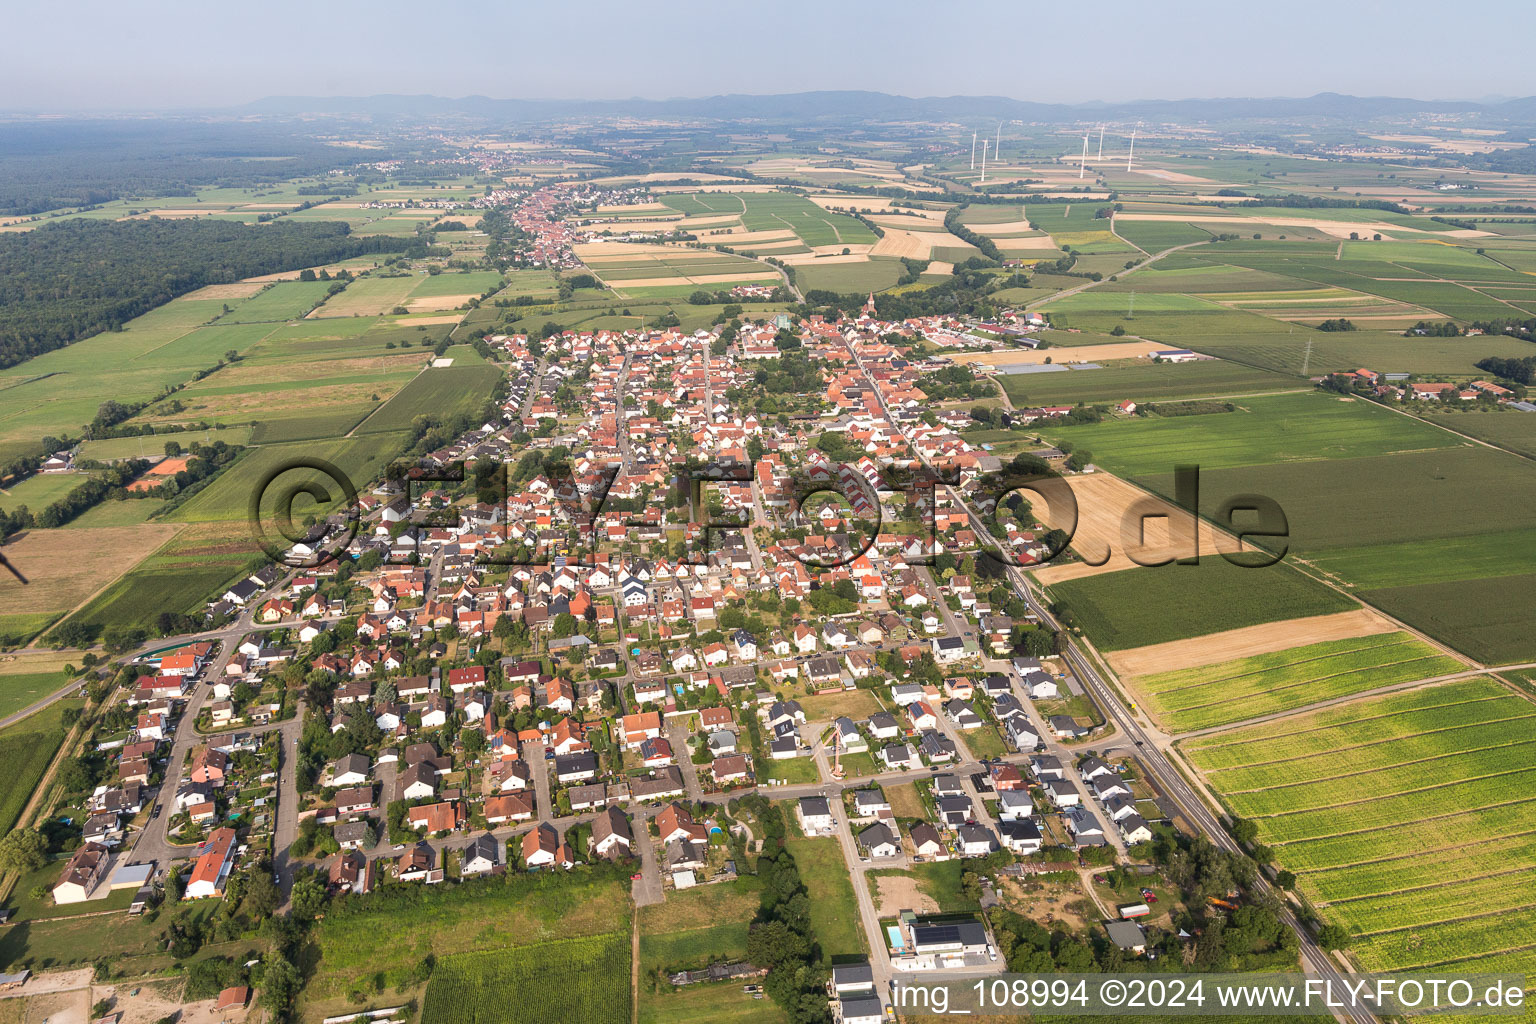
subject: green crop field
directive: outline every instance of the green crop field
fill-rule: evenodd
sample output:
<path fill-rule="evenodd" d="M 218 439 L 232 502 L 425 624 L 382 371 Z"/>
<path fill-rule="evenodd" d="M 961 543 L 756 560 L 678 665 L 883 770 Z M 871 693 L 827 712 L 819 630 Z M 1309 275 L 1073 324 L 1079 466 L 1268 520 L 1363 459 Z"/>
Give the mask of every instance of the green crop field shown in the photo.
<path fill-rule="evenodd" d="M 96 596 L 85 606 L 71 616 L 69 621 L 85 623 L 103 629 L 113 626 L 150 628 L 160 611 L 190 614 L 200 611 L 204 602 L 213 597 L 216 589 L 234 582 L 248 570 L 249 560 L 245 558 L 206 559 L 195 562 L 158 568 L 138 568 L 131 571 Z"/>
<path fill-rule="evenodd" d="M 827 264 L 806 263 L 796 267 L 795 280 L 802 292 L 813 290 L 826 290 L 844 294 L 853 293 L 880 292 L 893 286 L 905 269 L 899 260 L 873 259 L 867 262 Z"/>
<path fill-rule="evenodd" d="M 170 516 L 177 521 L 242 520 L 246 518 L 253 493 L 268 473 L 301 458 L 318 457 L 334 464 L 360 489 L 370 480 L 381 475 L 388 462 L 404 450 L 408 435 L 402 431 L 369 433 L 319 444 L 302 442 L 274 445 L 250 450 L 217 476 L 211 484 L 191 498 Z M 264 516 L 270 515 L 274 494 L 315 476 L 308 471 L 293 470 L 284 474 L 266 493 L 262 510 Z M 312 511 L 318 515 L 320 510 L 307 496 L 294 502 L 293 514 L 297 520 Z M 321 479 L 321 483 L 334 500 L 341 500 L 342 492 L 337 484 Z"/>
<path fill-rule="evenodd" d="M 1040 426 L 1046 435 L 1092 452 L 1096 464 L 1128 477 L 1170 472 L 1176 463 L 1197 463 L 1202 469 L 1332 459 L 1456 447 L 1468 443 L 1440 430 L 1361 401 L 1343 401 L 1320 392 L 1243 398 L 1234 412 L 1164 418 L 1142 417 L 1107 419 L 1098 423 L 1064 427 Z M 1070 375 L 1101 371 L 1069 371 Z"/>
<path fill-rule="evenodd" d="M 1233 566 L 1218 556 L 1206 555 L 1197 566 L 1168 565 L 1156 568 L 1134 568 L 1053 584 L 1049 589 L 1053 598 L 1065 603 L 1094 644 L 1102 650 L 1119 650 L 1194 637 L 1245 626 L 1344 611 L 1357 607 L 1354 601 L 1309 579 L 1281 563 L 1267 568 L 1247 569 Z"/>
<path fill-rule="evenodd" d="M 876 237 L 864 224 L 844 214 L 832 213 L 796 194 L 781 192 L 757 193 L 690 193 L 668 194 L 657 197 L 666 205 L 688 215 L 740 214 L 745 230 L 752 231 L 789 228 L 808 246 L 875 243 Z"/>
<path fill-rule="evenodd" d="M 1428 560 L 1423 558 L 1427 542 L 1417 539 L 1330 549 L 1305 556 L 1307 561 L 1333 578 L 1367 590 L 1503 576 L 1515 567 L 1536 565 L 1536 529 L 1490 530 L 1489 532 L 1436 538 L 1430 543 L 1435 557 Z"/>
<path fill-rule="evenodd" d="M 323 299 L 334 282 L 317 281 L 311 282 L 292 281 L 273 284 L 258 294 L 235 305 L 232 311 L 220 318 L 219 324 L 258 323 L 289 320 L 301 317 Z"/>
<path fill-rule="evenodd" d="M 1417 540 L 1427 545 L 1441 539 L 1526 528 L 1529 524 L 1529 509 L 1536 506 L 1536 467 L 1515 456 L 1481 447 L 1462 447 L 1367 457 L 1206 469 L 1198 448 L 1190 460 L 1202 462 L 1202 495 L 1261 493 L 1278 500 L 1290 519 L 1290 549 L 1309 556 L 1332 549 Z M 1171 494 L 1172 477 L 1162 475 L 1137 479 L 1158 493 Z M 1361 449 L 1386 447 L 1392 438 L 1367 435 Z M 1111 456 L 1111 448 L 1090 442 L 1096 460 Z M 1388 419 L 1404 420 L 1382 410 L 1369 410 Z M 1207 420 L 1232 419 L 1231 414 L 1198 417 Z M 1425 566 L 1425 578 L 1436 579 L 1434 566 Z M 1430 447 L 1417 440 L 1404 447 Z M 1425 547 L 1420 557 L 1433 553 L 1433 547 Z"/>
<path fill-rule="evenodd" d="M 1286 465 L 1215 469 L 1201 474 L 1203 496 L 1262 493 L 1277 501 L 1287 514 L 1289 535 L 1284 541 L 1290 551 L 1339 583 L 1355 587 L 1361 597 L 1486 665 L 1536 657 L 1536 641 L 1515 624 L 1536 613 L 1536 576 L 1529 572 L 1536 536 L 1528 525 L 1530 508 L 1536 500 L 1536 468 L 1522 458 L 1478 446 Z M 1136 481 L 1166 496 L 1172 489 L 1170 474 Z M 1260 543 L 1275 549 L 1279 542 L 1255 538 Z"/>
<path fill-rule="evenodd" d="M 1230 661 L 1144 677 L 1134 684 L 1144 696 L 1142 704 L 1169 732 L 1178 733 L 1221 726 L 1383 686 L 1456 673 L 1466 666 L 1407 633 L 1399 632 L 1324 642 Z"/>
<path fill-rule="evenodd" d="M 1454 965 L 1456 971 L 1536 972 L 1536 926 L 1528 912 L 1536 858 L 1536 803 L 1531 790 L 1536 705 L 1492 680 L 1478 678 L 1363 700 L 1190 743 L 1187 753 L 1234 812 L 1258 822 L 1260 839 L 1275 850 L 1277 863 L 1299 874 L 1299 888 L 1327 919 L 1352 932 L 1351 955 L 1367 970 L 1405 970 Z"/>
<path fill-rule="evenodd" d="M 408 429 L 416 417 L 425 414 L 447 422 L 461 413 L 476 414 L 489 398 L 496 384 L 503 376 L 501 369 L 488 364 L 456 364 L 451 366 L 424 370 L 357 428 L 359 434 L 370 434 Z"/>
<path fill-rule="evenodd" d="M 69 707 L 79 708 L 78 701 L 60 701 L 0 731 L 0 757 L 8 765 L 7 784 L 0 793 L 0 837 L 13 828 L 67 733 L 63 720 L 64 710 Z"/>
<path fill-rule="evenodd" d="M 478 295 L 490 289 L 500 287 L 502 275 L 493 271 L 469 271 L 445 273 L 425 276 L 410 293 L 412 298 L 423 298 L 471 294 Z"/>
<path fill-rule="evenodd" d="M 1041 373 L 999 374 L 996 378 L 1015 406 L 1088 403 L 1109 404 L 1127 399 L 1143 403 L 1213 396 L 1227 397 L 1258 392 L 1301 389 L 1309 385 L 1297 378 L 1221 359 L 1179 364 L 1169 363 L 1106 366 L 1096 370 L 1071 370 Z"/>
<path fill-rule="evenodd" d="M 1446 428 L 1532 458 L 1536 458 L 1536 415 L 1511 410 L 1507 411 L 1451 414 L 1427 417 L 1430 421 Z"/>
<path fill-rule="evenodd" d="M 1149 253 L 1155 253 L 1177 246 L 1207 241 L 1213 237 L 1211 233 L 1193 224 L 1167 221 L 1133 221 L 1117 220 L 1114 225 L 1114 231 L 1127 241 Z"/>
<path fill-rule="evenodd" d="M 1485 664 L 1494 665 L 1536 660 L 1536 641 L 1527 625 L 1536 619 L 1536 572 L 1518 572 L 1504 575 L 1367 590 L 1360 595 L 1383 610 Z M 1528 568 L 1530 563 L 1510 563 L 1507 568 Z"/>
<path fill-rule="evenodd" d="M 422 1003 L 421 1024 L 538 1024 L 551 1020 L 578 1020 L 599 1024 L 628 1024 L 631 1018 L 630 939 L 626 933 L 615 933 L 546 942 L 516 948 L 464 953 L 444 958 L 435 965 Z"/>
<path fill-rule="evenodd" d="M 169 385 L 183 384 L 196 372 L 213 366 L 229 348 L 247 349 L 255 341 L 246 328 L 201 327 L 221 314 L 222 302 L 182 299 L 172 301 L 128 322 L 123 331 L 99 334 L 0 371 L 0 446 L 21 446 L 31 451 L 43 435 L 78 436 L 82 426 L 92 420 L 101 403 L 111 398 L 123 402 L 147 400 Z"/>

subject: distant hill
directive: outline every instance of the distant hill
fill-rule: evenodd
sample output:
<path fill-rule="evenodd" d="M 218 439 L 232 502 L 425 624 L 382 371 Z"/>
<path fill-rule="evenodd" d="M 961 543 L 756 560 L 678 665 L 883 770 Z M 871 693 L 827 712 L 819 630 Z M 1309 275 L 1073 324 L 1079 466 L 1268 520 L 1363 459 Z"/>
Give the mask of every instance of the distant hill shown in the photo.
<path fill-rule="evenodd" d="M 616 115 L 723 120 L 813 121 L 820 120 L 899 120 L 952 121 L 1002 118 L 1031 122 L 1131 119 L 1154 121 L 1219 121 L 1260 118 L 1323 118 L 1363 120 L 1420 113 L 1483 113 L 1493 118 L 1524 121 L 1536 114 L 1536 96 L 1495 102 L 1439 101 L 1392 97 L 1357 97 L 1327 92 L 1304 98 L 1219 98 L 1074 104 L 1048 104 L 993 96 L 913 98 L 866 91 L 821 91 L 774 95 L 729 95 L 659 100 L 637 98 L 601 101 L 496 99 L 480 96 L 448 98 L 425 95 L 380 95 L 361 97 L 269 97 L 238 108 L 241 112 L 273 115 L 324 114 L 386 118 L 461 117 L 521 121 L 539 121 L 567 117 Z"/>

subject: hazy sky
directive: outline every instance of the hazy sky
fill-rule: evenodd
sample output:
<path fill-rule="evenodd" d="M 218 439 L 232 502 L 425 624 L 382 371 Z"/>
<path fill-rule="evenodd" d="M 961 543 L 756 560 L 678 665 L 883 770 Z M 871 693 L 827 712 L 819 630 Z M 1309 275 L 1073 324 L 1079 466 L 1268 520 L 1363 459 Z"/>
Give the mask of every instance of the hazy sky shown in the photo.
<path fill-rule="evenodd" d="M 1533 26 L 1528 0 L 1487 0 L 1463 5 L 1423 0 L 1298 0 L 1278 5 L 1202 0 L 1067 3 L 805 0 L 522 3 L 378 0 L 267 0 L 255 3 L 79 0 L 68 5 L 11 4 L 5 19 L 9 45 L 0 66 L 0 110 L 46 110 L 205 107 L 242 103 L 270 95 L 363 95 L 386 92 L 507 98 L 655 98 L 862 88 L 911 96 L 998 95 L 1052 102 L 1235 96 L 1305 96 L 1321 91 L 1441 99 L 1536 93 L 1529 57 Z"/>

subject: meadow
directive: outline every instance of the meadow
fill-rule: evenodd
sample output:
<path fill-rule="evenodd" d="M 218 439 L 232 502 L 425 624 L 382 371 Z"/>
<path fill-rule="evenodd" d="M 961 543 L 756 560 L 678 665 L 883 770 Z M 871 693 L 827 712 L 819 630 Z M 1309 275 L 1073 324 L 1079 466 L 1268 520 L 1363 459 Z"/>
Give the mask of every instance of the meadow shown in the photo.
<path fill-rule="evenodd" d="M 388 463 L 404 450 L 409 434 L 399 430 L 362 433 L 355 437 L 331 441 L 320 445 L 310 442 L 280 444 L 249 450 L 167 518 L 183 522 L 244 520 L 247 516 L 252 495 L 264 476 L 278 467 L 289 465 L 296 459 L 318 457 L 334 463 L 359 489 L 381 474 Z M 262 507 L 264 522 L 271 512 L 275 493 L 314 475 L 307 471 L 293 470 L 272 484 Z M 318 516 L 322 511 L 306 497 L 295 503 L 293 513 L 296 519 L 312 512 Z M 343 494 L 336 484 L 321 479 L 321 483 L 336 501 Z"/>
<path fill-rule="evenodd" d="M 68 684 L 72 677 L 65 669 L 75 654 L 59 654 L 53 651 L 24 651 L 0 659 L 0 719 L 13 714 L 36 700 L 40 700 Z"/>
<path fill-rule="evenodd" d="M 73 435 L 93 419 L 101 403 L 110 399 L 126 402 L 150 399 L 168 385 L 183 383 L 199 370 L 213 366 L 228 348 L 247 348 L 257 340 L 242 330 L 203 327 L 222 313 L 222 302 L 183 299 L 170 302 L 128 322 L 123 331 L 92 336 L 0 372 L 0 456 L 19 451 L 33 451 L 42 435 Z"/>
<path fill-rule="evenodd" d="M 1098 649 L 1112 651 L 1195 637 L 1245 626 L 1350 610 L 1357 606 L 1350 599 L 1311 580 L 1282 563 L 1263 569 L 1242 569 L 1213 554 L 1206 554 L 1197 566 L 1169 565 L 1157 568 L 1135 568 L 1057 583 L 1049 588 L 1051 598 L 1068 606 L 1074 618 Z M 1298 640 L 1305 637 L 1298 627 Z"/>
<path fill-rule="evenodd" d="M 602 935 L 548 941 L 529 946 L 458 954 L 441 959 L 434 967 L 422 1002 L 421 1024 L 537 1024 L 550 1020 L 580 1020 L 598 1024 L 628 1024 L 632 1016 L 629 974 L 630 942 L 628 934 L 612 932 Z"/>
<path fill-rule="evenodd" d="M 291 281 L 273 284 L 255 296 L 241 302 L 218 320 L 218 324 L 259 323 L 295 319 L 303 316 L 324 299 L 333 282 L 320 281 L 308 282 Z"/>
<path fill-rule="evenodd" d="M 1120 475 L 1133 477 L 1170 472 L 1176 463 L 1195 463 L 1206 469 L 1290 463 L 1456 447 L 1467 443 L 1445 432 L 1363 401 L 1349 401 L 1317 392 L 1239 398 L 1235 412 L 1188 416 L 1108 418 L 1098 423 L 1062 427 L 1040 426 L 1052 440 L 1065 440 L 1092 452 L 1096 463 Z M 1068 371 L 1071 375 L 1101 371 Z"/>
<path fill-rule="evenodd" d="M 479 956 L 516 947 L 532 947 L 531 957 L 542 959 L 539 949 L 559 948 L 558 940 L 597 940 L 585 950 L 605 950 L 610 935 L 621 935 L 623 1002 L 628 1016 L 629 947 L 629 914 L 626 887 L 613 879 L 563 875 L 524 874 L 459 886 L 385 888 L 366 901 L 350 900 L 342 909 L 334 905 L 312 932 L 318 958 L 316 975 L 305 988 L 305 1001 L 335 999 L 382 971 L 387 984 L 408 983 L 424 956 L 435 955 L 440 965 L 456 955 Z M 573 971 L 561 981 L 575 986 L 579 982 Z"/>
<path fill-rule="evenodd" d="M 1403 970 L 1453 964 L 1456 971 L 1536 971 L 1529 884 L 1536 867 L 1536 803 L 1530 792 L 1533 706 L 1490 679 L 1478 678 L 1364 700 L 1188 744 L 1187 753 L 1234 812 L 1257 821 L 1261 841 L 1275 849 L 1277 863 L 1298 874 L 1298 886 L 1326 919 L 1343 925 L 1353 936 L 1350 955 L 1366 970 Z"/>
<path fill-rule="evenodd" d="M 1408 633 L 1396 632 L 1311 644 L 1262 655 L 1143 677 L 1134 682 L 1144 708 L 1156 717 L 1166 732 L 1179 733 L 1221 726 L 1375 688 L 1458 672 L 1465 666 Z"/>
<path fill-rule="evenodd" d="M 1259 392 L 1299 389 L 1307 385 L 1296 378 L 1226 360 L 1210 360 L 1188 363 L 1139 363 L 1123 365 L 1110 365 L 1094 370 L 1074 370 L 1028 374 L 999 374 L 996 378 L 1015 406 L 1063 404 L 1108 404 L 1130 399 L 1140 404 L 1203 397 L 1227 397 Z"/>
<path fill-rule="evenodd" d="M 675 971 L 700 968 L 714 962 L 728 962 L 745 957 L 748 925 L 758 912 L 762 888 L 756 876 L 742 876 L 734 883 L 703 886 L 671 892 L 664 902 L 639 908 L 640 942 L 640 967 L 643 991 L 649 986 L 649 979 Z"/>
<path fill-rule="evenodd" d="M 811 927 L 823 956 L 830 959 L 866 951 L 865 936 L 851 883 L 838 840 L 834 838 L 791 838 L 786 841 L 787 848 L 793 856 L 810 899 Z"/>

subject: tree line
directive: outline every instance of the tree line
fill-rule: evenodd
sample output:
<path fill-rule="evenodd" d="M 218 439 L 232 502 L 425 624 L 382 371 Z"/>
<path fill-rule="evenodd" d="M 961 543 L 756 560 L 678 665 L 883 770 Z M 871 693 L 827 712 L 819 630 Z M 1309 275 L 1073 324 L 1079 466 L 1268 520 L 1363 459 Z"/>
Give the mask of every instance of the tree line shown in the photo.
<path fill-rule="evenodd" d="M 136 221 L 64 220 L 33 231 L 0 235 L 0 369 L 96 333 L 120 330 L 127 321 L 175 298 L 210 284 L 230 283 L 248 277 L 351 258 L 368 253 L 401 251 L 409 242 L 380 236 L 361 238 L 351 236 L 349 226 L 340 222 L 274 223 L 258 226 L 216 220 L 150 220 Z"/>

